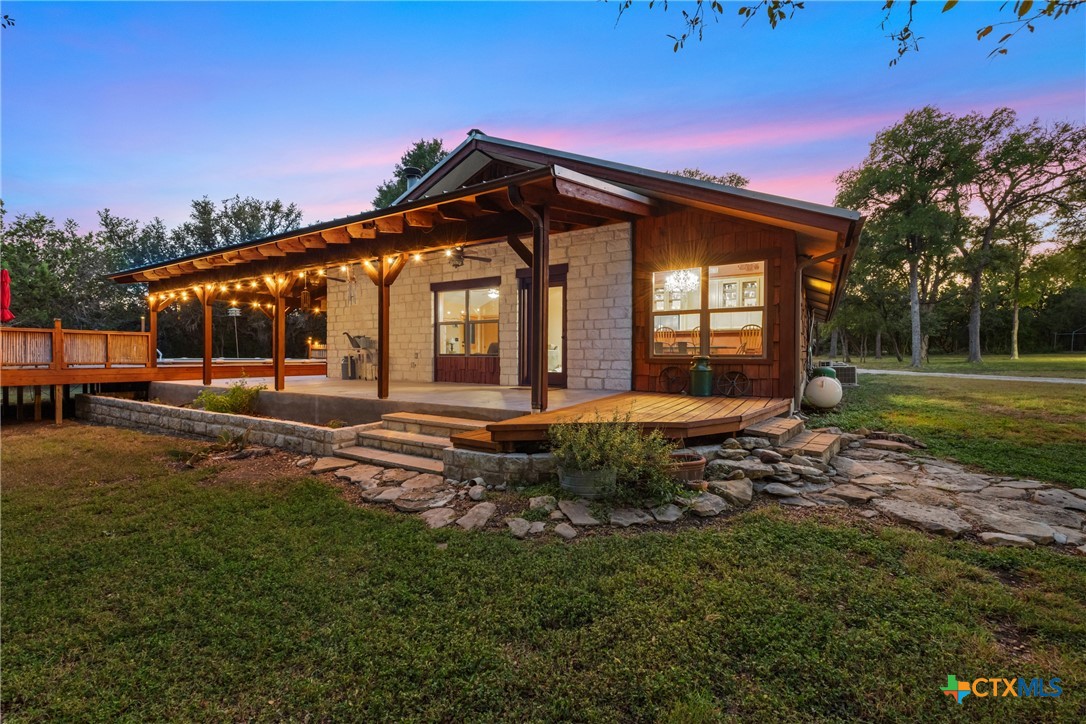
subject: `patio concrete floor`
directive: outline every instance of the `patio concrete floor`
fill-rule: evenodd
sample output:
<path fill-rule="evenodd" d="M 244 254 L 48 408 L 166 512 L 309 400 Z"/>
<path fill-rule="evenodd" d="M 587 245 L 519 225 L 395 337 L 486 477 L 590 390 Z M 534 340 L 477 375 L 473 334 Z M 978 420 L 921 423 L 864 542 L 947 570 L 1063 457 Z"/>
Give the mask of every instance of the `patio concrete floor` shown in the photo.
<path fill-rule="evenodd" d="M 333 417 L 354 423 L 379 420 L 381 414 L 397 411 L 409 411 L 497 420 L 520 416 L 531 412 L 530 388 L 456 383 L 391 382 L 388 400 L 378 400 L 375 381 L 345 380 L 316 376 L 296 376 L 286 378 L 286 389 L 280 393 L 272 390 L 272 378 L 245 378 L 248 385 L 265 385 L 268 389 L 261 393 L 257 411 L 265 414 L 303 421 L 322 422 Z M 169 402 L 189 402 L 203 386 L 199 380 L 153 383 L 151 395 Z M 614 395 L 620 391 L 550 389 L 548 410 L 554 410 Z M 240 379 L 218 379 L 210 387 L 223 388 L 240 381 Z"/>

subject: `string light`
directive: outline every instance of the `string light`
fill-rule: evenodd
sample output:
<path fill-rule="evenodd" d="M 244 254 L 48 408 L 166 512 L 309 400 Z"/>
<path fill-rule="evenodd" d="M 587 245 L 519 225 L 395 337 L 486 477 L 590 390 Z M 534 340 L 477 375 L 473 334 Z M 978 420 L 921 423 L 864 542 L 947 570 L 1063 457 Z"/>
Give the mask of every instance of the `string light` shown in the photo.
<path fill-rule="evenodd" d="M 419 262 L 423 259 L 421 253 L 415 253 L 413 257 L 415 262 Z"/>

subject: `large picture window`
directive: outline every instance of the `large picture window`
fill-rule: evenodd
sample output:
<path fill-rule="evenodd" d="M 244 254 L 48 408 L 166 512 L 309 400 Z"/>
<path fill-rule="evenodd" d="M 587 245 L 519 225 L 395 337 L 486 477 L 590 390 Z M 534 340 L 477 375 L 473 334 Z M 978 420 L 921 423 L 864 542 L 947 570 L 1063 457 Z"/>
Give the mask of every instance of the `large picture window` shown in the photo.
<path fill-rule="evenodd" d="M 763 330 L 765 326 L 765 261 L 755 261 L 726 265 L 711 265 L 654 272 L 652 279 L 652 355 L 661 356 L 765 357 Z"/>
<path fill-rule="evenodd" d="M 444 356 L 499 356 L 499 289 L 495 286 L 489 287 L 435 292 L 436 321 L 435 330 L 437 354 Z"/>

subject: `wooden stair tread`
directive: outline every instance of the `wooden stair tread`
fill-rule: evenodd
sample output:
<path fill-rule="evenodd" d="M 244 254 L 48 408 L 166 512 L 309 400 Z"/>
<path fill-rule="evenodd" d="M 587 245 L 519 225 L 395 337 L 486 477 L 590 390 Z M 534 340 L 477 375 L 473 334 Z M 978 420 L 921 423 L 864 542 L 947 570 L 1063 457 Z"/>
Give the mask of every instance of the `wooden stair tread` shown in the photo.
<path fill-rule="evenodd" d="M 798 418 L 790 417 L 774 417 L 762 421 L 748 427 L 744 431 L 744 435 L 765 437 L 775 444 L 790 440 L 805 430 L 804 422 Z"/>
<path fill-rule="evenodd" d="M 494 441 L 489 430 L 483 428 L 481 429 L 457 433 L 451 436 L 451 440 L 454 448 L 496 453 L 502 452 L 504 447 L 501 443 Z"/>
<path fill-rule="evenodd" d="M 796 453 L 806 456 L 814 456 L 826 462 L 840 450 L 841 436 L 833 433 L 805 430 L 780 446 Z"/>
<path fill-rule="evenodd" d="M 355 446 L 336 449 L 334 456 L 387 467 L 401 468 L 426 473 L 443 473 L 444 465 L 441 460 L 385 451 L 368 447 Z"/>
<path fill-rule="evenodd" d="M 404 412 L 396 412 L 382 415 L 382 420 L 404 424 L 414 424 L 437 427 L 444 427 L 456 430 L 477 430 L 486 426 L 489 421 L 418 413 Z"/>
<path fill-rule="evenodd" d="M 452 444 L 449 438 L 401 431 L 381 429 L 359 431 L 357 437 L 360 442 L 368 439 L 394 442 L 422 447 L 443 449 L 448 447 Z"/>

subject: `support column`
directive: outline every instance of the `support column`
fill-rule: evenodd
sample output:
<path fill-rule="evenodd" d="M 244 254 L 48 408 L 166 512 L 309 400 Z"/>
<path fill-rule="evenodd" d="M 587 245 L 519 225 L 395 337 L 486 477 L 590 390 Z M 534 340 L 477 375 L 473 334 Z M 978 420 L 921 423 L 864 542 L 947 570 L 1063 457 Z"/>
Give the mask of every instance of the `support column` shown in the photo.
<path fill-rule="evenodd" d="M 149 332 L 148 345 L 148 358 L 147 367 L 152 368 L 157 368 L 157 347 L 158 327 L 157 323 L 158 307 L 154 301 L 150 301 L 148 312 L 148 328 Z"/>
<path fill-rule="evenodd" d="M 402 254 L 379 258 L 376 262 L 364 261 L 361 267 L 378 289 L 378 352 L 377 356 L 378 390 L 378 399 L 385 399 L 389 397 L 390 363 L 390 298 L 391 286 L 405 267 L 409 256 Z"/>
<path fill-rule="evenodd" d="M 265 285 L 271 295 L 273 304 L 271 319 L 272 323 L 272 359 L 274 383 L 274 389 L 279 392 L 285 389 L 286 324 L 286 316 L 288 309 L 288 296 L 297 278 L 293 273 L 274 277 L 270 276 L 265 277 Z"/>
<path fill-rule="evenodd" d="M 533 233 L 532 302 L 532 313 L 531 366 L 532 398 L 531 403 L 533 412 L 546 412 L 548 405 L 548 373 L 547 369 L 549 314 L 549 211 L 545 206 L 538 210 L 539 221 Z"/>
<path fill-rule="evenodd" d="M 64 385 L 56 384 L 53 387 L 52 398 L 54 406 L 54 412 L 55 424 L 60 425 L 63 419 L 63 415 L 64 395 L 63 396 Z"/>
<path fill-rule="evenodd" d="M 206 387 L 212 384 L 212 323 L 213 303 L 217 295 L 215 287 L 211 285 L 199 286 L 194 288 L 194 294 L 202 306 L 203 312 L 203 321 L 202 326 L 203 338 L 202 382 Z"/>

